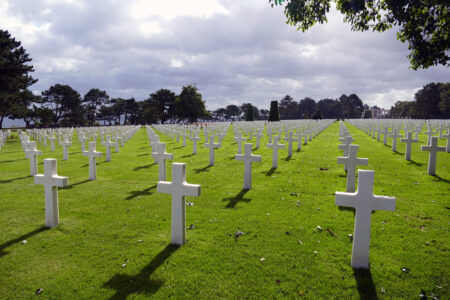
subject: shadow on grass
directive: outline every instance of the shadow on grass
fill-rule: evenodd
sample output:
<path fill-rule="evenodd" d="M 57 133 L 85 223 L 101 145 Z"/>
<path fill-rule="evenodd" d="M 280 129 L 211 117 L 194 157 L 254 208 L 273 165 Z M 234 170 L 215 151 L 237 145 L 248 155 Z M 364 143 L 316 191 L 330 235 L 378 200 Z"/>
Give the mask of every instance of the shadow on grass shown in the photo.
<path fill-rule="evenodd" d="M 180 147 L 175 147 L 174 150 L 178 149 L 185 148 L 185 146 L 178 146 Z"/>
<path fill-rule="evenodd" d="M 196 155 L 192 153 L 193 154 L 189 154 L 187 155 L 181 156 L 181 158 L 185 158 L 190 157 Z"/>
<path fill-rule="evenodd" d="M 337 208 L 341 211 L 349 211 L 353 212 L 354 216 L 355 214 L 355 209 L 352 207 L 340 206 Z"/>
<path fill-rule="evenodd" d="M 86 183 L 92 180 L 87 179 L 85 180 L 83 180 L 83 181 L 72 184 L 69 185 L 65 187 L 61 187 L 61 189 L 71 189 L 76 186 L 79 185 Z"/>
<path fill-rule="evenodd" d="M 231 160 L 235 159 L 235 156 L 232 156 L 227 158 L 230 160 Z"/>
<path fill-rule="evenodd" d="M 89 162 L 88 164 L 83 165 L 79 168 L 84 168 L 89 166 Z"/>
<path fill-rule="evenodd" d="M 434 174 L 436 175 L 430 175 L 435 178 L 437 179 L 432 181 L 442 181 L 448 183 L 450 183 L 450 180 L 446 179 L 443 178 L 438 175 Z"/>
<path fill-rule="evenodd" d="M 213 167 L 210 165 L 207 166 L 202 168 L 198 168 L 193 170 L 196 174 L 203 172 L 209 172 L 209 168 Z"/>
<path fill-rule="evenodd" d="M 138 157 L 141 156 L 147 156 L 151 153 L 145 153 L 137 155 Z"/>
<path fill-rule="evenodd" d="M 407 161 L 409 165 L 413 164 L 417 166 L 419 166 L 419 167 L 424 165 L 424 163 L 420 163 L 412 160 L 408 160 L 410 161 Z"/>
<path fill-rule="evenodd" d="M 266 176 L 270 176 L 275 173 L 276 169 L 277 168 L 271 168 L 269 171 L 265 172 Z M 279 173 L 278 171 L 277 173 Z"/>
<path fill-rule="evenodd" d="M 9 183 L 16 180 L 19 180 L 27 178 L 32 178 L 32 176 L 28 175 L 29 176 L 25 176 L 11 179 L 1 180 L 0 179 L 0 184 L 5 183 Z"/>
<path fill-rule="evenodd" d="M 157 164 L 155 163 L 151 163 L 153 164 L 143 165 L 144 166 L 139 166 L 133 169 L 133 171 L 137 171 L 143 169 L 147 169 Z"/>
<path fill-rule="evenodd" d="M 129 196 L 128 196 L 124 199 L 129 200 L 130 200 L 135 198 L 139 196 L 150 195 L 154 193 L 150 192 L 152 190 L 156 188 L 157 186 L 156 184 L 143 190 L 141 190 L 133 191 L 129 192 Z"/>
<path fill-rule="evenodd" d="M 0 257 L 7 255 L 10 252 L 5 252 L 4 249 L 12 245 L 13 244 L 20 242 L 35 235 L 48 229 L 48 228 L 45 227 L 43 226 L 39 228 L 21 236 L 9 241 L 5 243 L 0 245 Z"/>
<path fill-rule="evenodd" d="M 405 153 L 400 152 L 396 151 L 393 151 L 393 154 L 396 155 L 404 155 Z"/>
<path fill-rule="evenodd" d="M 138 148 L 140 149 L 146 149 L 150 147 L 151 146 L 147 146 L 143 147 Z"/>
<path fill-rule="evenodd" d="M 0 161 L 0 163 L 5 163 L 16 162 L 17 161 L 26 160 L 26 158 L 21 158 L 23 159 L 10 160 Z"/>
<path fill-rule="evenodd" d="M 286 161 L 290 161 L 292 158 L 292 156 L 289 156 L 284 159 Z"/>
<path fill-rule="evenodd" d="M 180 247 L 176 245 L 168 245 L 146 266 L 137 274 L 132 276 L 125 274 L 116 274 L 103 285 L 103 287 L 114 289 L 117 292 L 109 299 L 125 299 L 130 295 L 136 293 L 143 293 L 147 295 L 156 293 L 160 289 L 164 282 L 162 279 L 150 279 L 151 275 Z"/>
<path fill-rule="evenodd" d="M 378 299 L 376 288 L 373 281 L 370 269 L 354 269 L 354 273 L 353 273 L 356 281 L 357 287 L 358 292 L 360 296 L 360 299 Z"/>
<path fill-rule="evenodd" d="M 252 200 L 249 198 L 244 198 L 245 194 L 250 190 L 243 189 L 234 197 L 225 198 L 221 201 L 229 201 L 229 202 L 226 206 L 226 208 L 234 208 L 237 204 L 239 202 L 249 202 Z"/>

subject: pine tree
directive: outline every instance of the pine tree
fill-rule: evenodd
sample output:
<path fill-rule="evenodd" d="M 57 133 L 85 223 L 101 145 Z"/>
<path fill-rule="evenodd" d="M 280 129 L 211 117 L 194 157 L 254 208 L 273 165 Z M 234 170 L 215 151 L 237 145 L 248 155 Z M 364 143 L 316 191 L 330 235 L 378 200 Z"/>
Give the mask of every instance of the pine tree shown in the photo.
<path fill-rule="evenodd" d="M 278 106 L 278 101 L 274 100 L 275 101 L 271 101 L 270 111 L 269 116 L 269 120 L 267 121 L 280 121 L 279 111 Z"/>

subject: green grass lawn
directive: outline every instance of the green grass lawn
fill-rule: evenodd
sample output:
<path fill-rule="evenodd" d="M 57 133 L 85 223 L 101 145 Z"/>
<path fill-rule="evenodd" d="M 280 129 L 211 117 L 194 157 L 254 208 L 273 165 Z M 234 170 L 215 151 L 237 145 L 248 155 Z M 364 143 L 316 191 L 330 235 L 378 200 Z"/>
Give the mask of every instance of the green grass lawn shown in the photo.
<path fill-rule="evenodd" d="M 374 194 L 396 197 L 396 212 L 378 211 L 372 214 L 370 272 L 354 271 L 350 265 L 352 244 L 348 234 L 353 233 L 354 212 L 334 206 L 334 192 L 346 190 L 346 176 L 342 165 L 337 165 L 337 157 L 343 154 L 338 148 L 338 123 L 334 123 L 288 160 L 286 150 L 280 151 L 279 169 L 271 170 L 271 150 L 265 147 L 268 137 L 261 139 L 262 147 L 252 153 L 262 155 L 262 162 L 253 164 L 253 190 L 243 191 L 243 163 L 234 159 L 237 149 L 230 129 L 221 149 L 216 150 L 216 165 L 208 168 L 208 149 L 199 144 L 198 155 L 192 155 L 192 143 L 185 147 L 161 134 L 161 140 L 167 143 L 167 152 L 174 153 L 174 162 L 187 162 L 187 182 L 202 185 L 201 197 L 186 197 L 194 206 L 186 206 L 187 226 L 194 225 L 187 233 L 187 243 L 181 247 L 170 246 L 171 195 L 156 193 L 158 166 L 153 163 L 145 129 L 139 130 L 118 153 L 112 153 L 112 162 L 104 162 L 104 156 L 97 160 L 97 181 L 88 181 L 88 158 L 81 154 L 81 146 L 74 135 L 69 161 L 62 161 L 62 148 L 58 146 L 55 152 L 39 143 L 39 173 L 43 172 L 43 158 L 58 158 L 58 175 L 69 177 L 69 187 L 59 189 L 60 227 L 44 229 L 44 186 L 33 184 L 28 161 L 15 134 L 0 152 L 0 299 L 82 299 L 169 298 L 330 298 L 347 299 L 370 298 L 418 298 L 422 290 L 443 299 L 450 298 L 449 212 L 450 204 L 450 154 L 438 152 L 436 176 L 427 175 L 428 152 L 419 151 L 421 145 L 413 144 L 411 163 L 404 160 L 404 143 L 397 143 L 397 153 L 346 122 L 347 127 L 360 147 L 358 157 L 369 158 L 369 165 L 360 168 L 375 170 Z M 171 163 L 168 163 L 168 181 L 171 177 Z M 421 144 L 425 144 L 426 136 L 420 135 Z M 237 230 L 244 232 L 242 236 L 234 237 Z M 39 296 L 34 295 L 37 289 L 44 289 Z M 104 146 L 98 146 L 96 150 L 104 152 Z M 322 231 L 314 230 L 321 225 Z"/>

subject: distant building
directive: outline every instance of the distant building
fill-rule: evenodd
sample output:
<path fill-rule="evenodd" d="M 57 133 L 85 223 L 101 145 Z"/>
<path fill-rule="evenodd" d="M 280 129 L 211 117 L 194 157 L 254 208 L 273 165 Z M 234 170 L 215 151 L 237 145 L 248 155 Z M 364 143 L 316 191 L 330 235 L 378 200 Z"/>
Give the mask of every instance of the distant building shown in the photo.
<path fill-rule="evenodd" d="M 390 111 L 382 108 L 379 108 L 376 106 L 370 108 L 371 113 L 371 117 L 374 118 L 386 118 L 388 116 L 389 112 Z"/>

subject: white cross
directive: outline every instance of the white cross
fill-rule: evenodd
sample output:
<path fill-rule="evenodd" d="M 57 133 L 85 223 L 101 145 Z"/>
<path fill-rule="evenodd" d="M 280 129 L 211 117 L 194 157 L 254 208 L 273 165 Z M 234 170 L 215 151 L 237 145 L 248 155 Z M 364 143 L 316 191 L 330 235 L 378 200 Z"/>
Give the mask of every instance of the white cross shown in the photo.
<path fill-rule="evenodd" d="M 89 151 L 83 151 L 83 155 L 89 157 L 89 176 L 90 180 L 95 180 L 96 178 L 96 157 L 101 157 L 102 155 L 102 153 L 96 151 L 96 143 L 94 142 L 89 142 Z"/>
<path fill-rule="evenodd" d="M 209 143 L 203 145 L 206 147 L 210 149 L 209 152 L 209 164 L 210 166 L 214 166 L 215 162 L 215 154 L 214 156 L 215 149 L 220 147 L 220 144 L 216 143 L 214 143 L 214 136 L 211 136 L 209 140 Z"/>
<path fill-rule="evenodd" d="M 407 132 L 406 137 L 399 140 L 401 141 L 399 142 L 406 143 L 405 159 L 409 161 L 410 159 L 411 161 L 411 149 L 412 143 L 417 143 L 420 141 L 417 139 L 413 139 L 413 133 L 411 132 Z"/>
<path fill-rule="evenodd" d="M 396 152 L 397 138 L 401 138 L 402 136 L 403 135 L 399 134 L 397 129 L 393 129 L 393 132 L 387 136 L 392 137 L 393 141 L 392 142 L 392 151 Z"/>
<path fill-rule="evenodd" d="M 80 134 L 81 150 L 83 153 L 85 150 L 85 142 L 89 140 L 89 137 L 86 136 L 84 132 L 81 132 Z"/>
<path fill-rule="evenodd" d="M 371 213 L 375 210 L 380 210 L 395 211 L 395 197 L 390 197 L 373 195 L 374 175 L 374 171 L 370 170 L 358 170 L 358 188 L 356 193 L 335 192 L 335 205 L 355 208 L 355 221 L 353 239 L 353 244 L 351 266 L 356 269 L 361 268 L 367 269 L 369 265 L 370 228 L 371 224 Z"/>
<path fill-rule="evenodd" d="M 248 139 L 244 137 L 243 137 L 241 132 L 239 131 L 238 131 L 235 137 L 234 138 L 234 139 L 236 142 L 238 146 L 238 154 L 241 154 L 242 152 L 242 142 Z"/>
<path fill-rule="evenodd" d="M 383 134 L 383 141 L 384 145 L 387 145 L 387 139 L 388 135 L 390 132 L 389 133 L 389 128 L 386 126 L 384 126 L 382 134 Z"/>
<path fill-rule="evenodd" d="M 106 150 L 105 157 L 105 161 L 109 162 L 110 160 L 111 162 L 111 148 L 113 144 L 114 146 L 114 142 L 111 142 L 110 134 L 106 136 L 106 142 L 105 140 L 102 144 L 105 146 Z"/>
<path fill-rule="evenodd" d="M 30 173 L 32 177 L 38 173 L 37 159 L 37 156 L 42 155 L 42 151 L 37 150 L 37 146 L 35 141 L 32 141 L 27 144 L 29 144 L 28 149 L 26 152 L 26 154 L 27 158 L 30 160 Z"/>
<path fill-rule="evenodd" d="M 252 162 L 260 162 L 261 160 L 261 156 L 259 155 L 252 155 L 252 144 L 250 143 L 246 143 L 245 146 L 245 154 L 237 154 L 235 157 L 236 160 L 245 162 L 244 163 L 244 186 L 243 188 L 248 190 L 251 189 L 252 185 L 251 174 L 252 166 Z"/>
<path fill-rule="evenodd" d="M 292 131 L 288 132 L 288 136 L 283 139 L 288 142 L 288 157 L 291 157 L 292 155 L 292 148 L 294 140 L 293 137 L 293 133 Z"/>
<path fill-rule="evenodd" d="M 119 152 L 120 144 L 119 145 L 120 134 L 116 134 L 115 137 L 114 141 L 115 151 L 117 153 Z"/>
<path fill-rule="evenodd" d="M 303 136 L 304 138 L 304 134 L 302 134 L 302 132 L 300 128 L 297 131 L 296 135 L 294 136 L 298 139 L 297 142 L 297 150 L 301 150 L 301 141 Z"/>
<path fill-rule="evenodd" d="M 359 165 L 368 165 L 368 158 L 357 158 L 357 153 L 359 146 L 360 145 L 356 145 L 350 144 L 349 147 L 348 152 L 348 156 L 346 157 L 338 157 L 338 160 L 337 160 L 339 164 L 344 164 L 347 171 L 347 192 L 354 192 L 355 190 L 356 170 L 356 166 Z"/>
<path fill-rule="evenodd" d="M 72 145 L 73 144 L 69 141 L 69 137 L 67 136 L 65 136 L 61 144 L 63 147 L 63 160 L 68 160 L 69 158 L 68 147 Z"/>
<path fill-rule="evenodd" d="M 197 154 L 197 141 L 198 141 L 202 139 L 198 136 L 198 133 L 194 133 L 194 134 L 191 139 L 193 142 L 193 154 Z"/>
<path fill-rule="evenodd" d="M 450 153 L 450 129 L 447 129 L 447 133 L 442 135 L 442 137 L 447 139 L 446 150 L 447 153 Z"/>
<path fill-rule="evenodd" d="M 152 152 L 151 157 L 155 159 L 156 160 L 159 166 L 159 175 L 158 180 L 161 181 L 165 181 L 166 179 L 166 166 L 165 161 L 168 159 L 173 159 L 173 154 L 169 153 L 166 152 L 166 144 L 161 142 L 158 146 L 158 151 Z"/>
<path fill-rule="evenodd" d="M 350 136 L 346 136 L 344 139 L 344 140 L 343 144 L 337 146 L 341 150 L 343 150 L 343 155 L 344 157 L 348 156 L 348 151 L 350 144 L 354 141 L 352 137 Z"/>
<path fill-rule="evenodd" d="M 422 146 L 421 145 L 421 150 L 424 151 L 429 151 L 428 170 L 428 174 L 433 175 L 435 175 L 437 152 L 444 152 L 446 151 L 446 147 L 442 146 L 438 146 L 438 137 L 432 137 L 430 145 Z"/>
<path fill-rule="evenodd" d="M 186 241 L 186 229 L 185 196 L 199 196 L 201 191 L 201 186 L 196 184 L 190 184 L 186 183 L 186 163 L 172 163 L 172 182 L 164 181 L 159 181 L 157 184 L 157 191 L 161 193 L 172 194 L 172 207 L 171 230 L 171 243 L 177 245 L 183 245 Z"/>
<path fill-rule="evenodd" d="M 54 227 L 59 225 L 59 217 L 58 198 L 58 194 L 57 187 L 62 187 L 68 185 L 68 177 L 58 176 L 57 173 L 57 163 L 56 159 L 49 158 L 44 160 L 44 174 L 38 174 L 34 176 L 34 183 L 44 185 L 45 189 L 45 227 Z"/>
<path fill-rule="evenodd" d="M 50 140 L 51 146 L 51 152 L 54 152 L 55 150 L 55 142 L 56 138 L 53 133 L 49 135 L 48 139 Z"/>
<path fill-rule="evenodd" d="M 286 145 L 282 144 L 278 144 L 279 138 L 279 136 L 274 136 L 273 139 L 273 143 L 269 144 L 267 144 L 267 147 L 272 149 L 273 151 L 272 164 L 272 168 L 275 169 L 278 167 L 278 150 L 280 149 L 284 149 Z"/>
<path fill-rule="evenodd" d="M 263 137 L 262 129 L 261 129 L 257 130 L 257 131 L 255 135 L 256 139 L 256 149 L 259 149 L 260 143 L 260 138 Z"/>
<path fill-rule="evenodd" d="M 433 129 L 430 127 L 428 127 L 426 132 L 425 133 L 428 137 L 427 145 L 430 145 L 432 136 L 438 132 L 436 131 L 437 132 L 433 132 Z"/>

